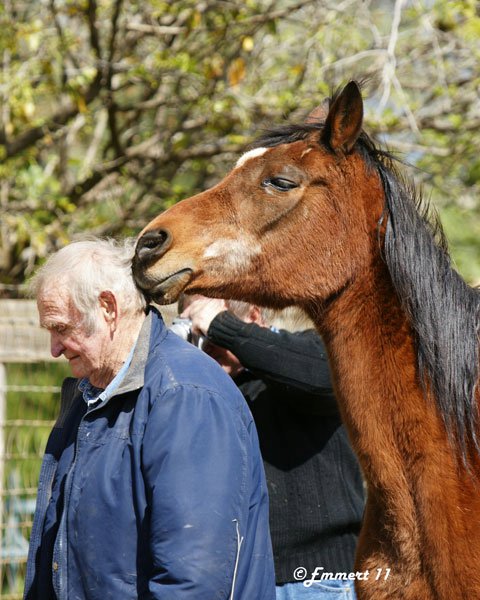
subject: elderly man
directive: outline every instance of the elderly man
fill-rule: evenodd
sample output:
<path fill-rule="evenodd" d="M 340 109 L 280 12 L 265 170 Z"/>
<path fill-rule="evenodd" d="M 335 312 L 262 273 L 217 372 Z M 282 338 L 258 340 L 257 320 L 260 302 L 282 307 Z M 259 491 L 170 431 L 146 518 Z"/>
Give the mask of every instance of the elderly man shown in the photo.
<path fill-rule="evenodd" d="M 270 600 L 275 597 L 273 566 L 268 529 L 268 502 L 256 431 L 246 404 L 232 382 L 212 360 L 168 331 L 156 309 L 145 310 L 144 300 L 134 286 L 130 271 L 131 245 L 92 239 L 71 244 L 52 256 L 31 283 L 37 299 L 41 325 L 50 332 L 52 356 L 65 355 L 75 378 L 69 378 L 63 383 L 60 415 L 48 442 L 40 476 L 36 511 L 31 536 L 25 592 L 25 600 L 99 600 L 114 599 L 211 600 L 215 599 Z"/>

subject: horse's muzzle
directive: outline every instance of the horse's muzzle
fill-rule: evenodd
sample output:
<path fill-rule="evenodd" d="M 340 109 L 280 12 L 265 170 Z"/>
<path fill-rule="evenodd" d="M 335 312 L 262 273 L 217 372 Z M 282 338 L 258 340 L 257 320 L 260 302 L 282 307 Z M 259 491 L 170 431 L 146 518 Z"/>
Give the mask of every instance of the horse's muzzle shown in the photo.
<path fill-rule="evenodd" d="M 172 238 L 169 232 L 161 229 L 148 231 L 140 237 L 137 243 L 132 263 L 132 272 L 135 283 L 148 300 L 153 300 L 160 304 L 173 303 L 192 277 L 192 269 L 186 267 L 165 273 L 155 272 L 154 265 L 167 251 L 171 245 Z"/>
<path fill-rule="evenodd" d="M 134 270 L 141 270 L 149 267 L 155 262 L 167 251 L 171 244 L 171 236 L 169 232 L 165 230 L 160 229 L 148 231 L 140 237 L 137 243 L 135 251 L 135 255 L 133 260 L 134 264 Z"/>

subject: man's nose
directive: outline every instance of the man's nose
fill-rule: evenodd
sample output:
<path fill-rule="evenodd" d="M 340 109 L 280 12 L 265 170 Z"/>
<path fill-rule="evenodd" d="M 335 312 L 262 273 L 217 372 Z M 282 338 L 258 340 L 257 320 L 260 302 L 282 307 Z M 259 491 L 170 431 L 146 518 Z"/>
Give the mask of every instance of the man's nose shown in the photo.
<path fill-rule="evenodd" d="M 55 333 L 51 333 L 51 355 L 55 358 L 57 358 L 61 356 L 65 348 L 64 347 L 59 338 Z"/>

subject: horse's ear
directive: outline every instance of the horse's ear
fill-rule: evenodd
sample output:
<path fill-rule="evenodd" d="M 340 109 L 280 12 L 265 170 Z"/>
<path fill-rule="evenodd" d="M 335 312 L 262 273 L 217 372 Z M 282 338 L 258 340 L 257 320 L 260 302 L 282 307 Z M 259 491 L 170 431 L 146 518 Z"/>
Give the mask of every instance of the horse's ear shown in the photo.
<path fill-rule="evenodd" d="M 310 124 L 320 122 L 325 122 L 328 115 L 330 102 L 327 98 L 321 104 L 311 111 L 305 119 L 305 124 Z"/>
<path fill-rule="evenodd" d="M 363 102 L 360 90 L 356 81 L 350 81 L 334 101 L 328 113 L 322 137 L 322 141 L 326 142 L 335 153 L 350 153 L 361 132 L 363 119 Z"/>

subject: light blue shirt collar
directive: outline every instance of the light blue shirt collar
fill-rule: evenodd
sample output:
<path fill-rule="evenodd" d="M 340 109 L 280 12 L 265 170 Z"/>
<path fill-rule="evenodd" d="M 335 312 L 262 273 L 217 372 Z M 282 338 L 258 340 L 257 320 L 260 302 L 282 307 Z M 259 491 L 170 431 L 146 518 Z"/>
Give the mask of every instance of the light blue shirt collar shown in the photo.
<path fill-rule="evenodd" d="M 80 381 L 79 386 L 80 391 L 82 391 L 83 397 L 88 406 L 90 407 L 100 402 L 104 402 L 112 396 L 123 380 L 128 370 L 132 359 L 136 344 L 136 341 L 131 349 L 127 358 L 119 371 L 105 389 L 98 388 L 92 385 L 88 379 L 89 378 L 84 378 Z"/>

